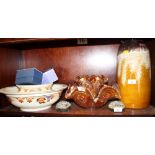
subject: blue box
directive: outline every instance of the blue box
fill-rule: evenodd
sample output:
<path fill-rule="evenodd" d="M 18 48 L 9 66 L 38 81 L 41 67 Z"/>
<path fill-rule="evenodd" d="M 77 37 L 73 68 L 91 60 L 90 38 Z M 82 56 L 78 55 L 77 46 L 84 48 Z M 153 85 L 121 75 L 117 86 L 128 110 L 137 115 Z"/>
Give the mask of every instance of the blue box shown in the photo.
<path fill-rule="evenodd" d="M 42 79 L 43 73 L 38 70 L 35 68 L 27 68 L 29 69 L 25 69 L 17 70 L 16 75 L 16 79 L 15 84 L 18 85 L 23 85 L 21 84 L 25 85 L 27 84 L 28 85 L 37 85 L 42 83 Z"/>
<path fill-rule="evenodd" d="M 47 70 L 47 71 L 43 73 L 42 82 L 42 84 L 47 84 L 52 83 L 58 80 L 58 78 L 54 70 L 55 69 L 51 69 Z"/>

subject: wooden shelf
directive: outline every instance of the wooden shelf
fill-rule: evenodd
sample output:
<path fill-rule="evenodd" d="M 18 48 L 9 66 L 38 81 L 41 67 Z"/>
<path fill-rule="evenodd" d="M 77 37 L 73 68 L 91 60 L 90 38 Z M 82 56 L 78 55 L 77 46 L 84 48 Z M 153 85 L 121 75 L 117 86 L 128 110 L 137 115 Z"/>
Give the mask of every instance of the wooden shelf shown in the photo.
<path fill-rule="evenodd" d="M 69 40 L 72 40 L 72 38 L 2 38 L 4 39 L 0 39 L 0 47 L 7 48 L 12 48 L 21 50 L 24 49 L 35 48 L 48 47 L 57 46 L 63 44 L 61 45 L 65 44 L 63 42 L 67 43 L 71 41 Z"/>
<path fill-rule="evenodd" d="M 42 48 L 57 47 L 75 46 L 90 45 L 96 45 L 113 44 L 119 44 L 122 42 L 120 41 L 130 40 L 130 38 L 87 38 L 87 43 L 85 44 L 78 44 L 77 38 L 0 38 L 0 47 L 7 48 L 12 48 L 21 50 L 26 49 Z M 151 40 L 152 39 L 145 38 L 141 38 L 142 41 L 147 42 Z"/>
<path fill-rule="evenodd" d="M 9 44 L 22 43 L 31 42 L 35 42 L 50 41 L 63 40 L 78 39 L 76 38 L 0 38 L 0 44 Z M 88 39 L 102 40 L 101 41 L 105 40 L 103 41 L 108 40 L 106 41 L 111 40 L 109 41 L 116 40 L 120 40 L 118 41 L 123 40 L 129 40 L 132 38 L 89 38 Z M 150 41 L 152 39 L 146 38 L 141 38 L 140 40 L 146 41 Z"/>
<path fill-rule="evenodd" d="M 106 106 L 102 108 L 98 109 L 84 109 L 80 107 L 76 106 L 78 105 L 73 104 L 70 110 L 71 111 L 65 112 L 57 112 L 55 109 L 55 105 L 52 107 L 50 109 L 38 112 L 23 112 L 21 111 L 17 108 L 11 105 L 4 108 L 0 109 L 0 116 L 33 116 L 50 117 L 75 117 L 86 117 L 90 116 L 95 117 L 93 116 L 97 117 L 108 116 L 108 117 L 115 116 L 117 117 L 122 116 L 144 116 L 142 117 L 151 116 L 155 116 L 155 107 L 151 106 L 150 105 L 147 109 L 137 110 L 129 109 L 125 109 L 125 111 L 121 113 L 115 113 L 109 110 Z"/>
<path fill-rule="evenodd" d="M 71 39 L 69 38 L 2 38 L 4 39 L 0 39 L 0 44 L 13 44 L 20 43 L 35 42 L 50 41 L 62 40 Z"/>

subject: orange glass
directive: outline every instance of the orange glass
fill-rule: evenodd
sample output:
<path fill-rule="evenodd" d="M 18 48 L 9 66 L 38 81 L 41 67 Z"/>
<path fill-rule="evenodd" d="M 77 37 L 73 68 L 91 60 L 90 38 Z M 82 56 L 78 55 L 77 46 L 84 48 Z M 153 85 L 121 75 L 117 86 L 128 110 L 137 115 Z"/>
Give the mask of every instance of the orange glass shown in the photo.
<path fill-rule="evenodd" d="M 133 47 L 135 48 L 123 48 L 123 50 L 119 52 L 118 56 L 117 75 L 117 80 L 121 97 L 122 102 L 125 104 L 126 108 L 134 108 L 138 109 L 145 108 L 150 104 L 151 84 L 151 72 L 150 59 L 149 50 L 143 45 L 139 44 L 135 46 Z"/>

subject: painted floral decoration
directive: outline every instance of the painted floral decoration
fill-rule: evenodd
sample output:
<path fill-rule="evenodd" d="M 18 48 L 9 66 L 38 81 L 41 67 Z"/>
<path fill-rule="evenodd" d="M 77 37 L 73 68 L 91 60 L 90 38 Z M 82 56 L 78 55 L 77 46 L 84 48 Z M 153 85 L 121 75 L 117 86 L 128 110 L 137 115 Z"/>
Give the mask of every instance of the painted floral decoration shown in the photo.
<path fill-rule="evenodd" d="M 45 97 L 41 97 L 37 99 L 37 102 L 41 104 L 45 103 L 46 102 L 46 98 Z"/>

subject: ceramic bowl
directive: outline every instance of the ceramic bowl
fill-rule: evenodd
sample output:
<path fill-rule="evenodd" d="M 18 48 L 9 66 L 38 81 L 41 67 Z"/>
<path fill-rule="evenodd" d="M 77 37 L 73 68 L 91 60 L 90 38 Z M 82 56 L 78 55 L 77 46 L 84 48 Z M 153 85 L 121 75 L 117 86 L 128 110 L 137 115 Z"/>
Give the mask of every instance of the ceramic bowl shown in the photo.
<path fill-rule="evenodd" d="M 19 92 L 24 92 L 22 93 L 26 92 L 24 93 L 31 92 L 36 92 L 34 93 L 41 92 L 47 92 L 51 90 L 52 86 L 52 84 L 44 84 L 40 85 L 16 85 L 18 89 Z"/>
<path fill-rule="evenodd" d="M 5 94 L 13 105 L 19 108 L 20 108 L 20 110 L 28 112 L 31 112 L 44 110 L 49 108 L 59 99 L 61 95 L 63 90 L 67 88 L 67 85 L 61 84 L 54 84 L 50 92 L 42 93 L 28 93 L 18 92 L 18 88 L 14 86 L 15 87 L 8 87 L 0 89 L 0 93 L 1 93 Z"/>

